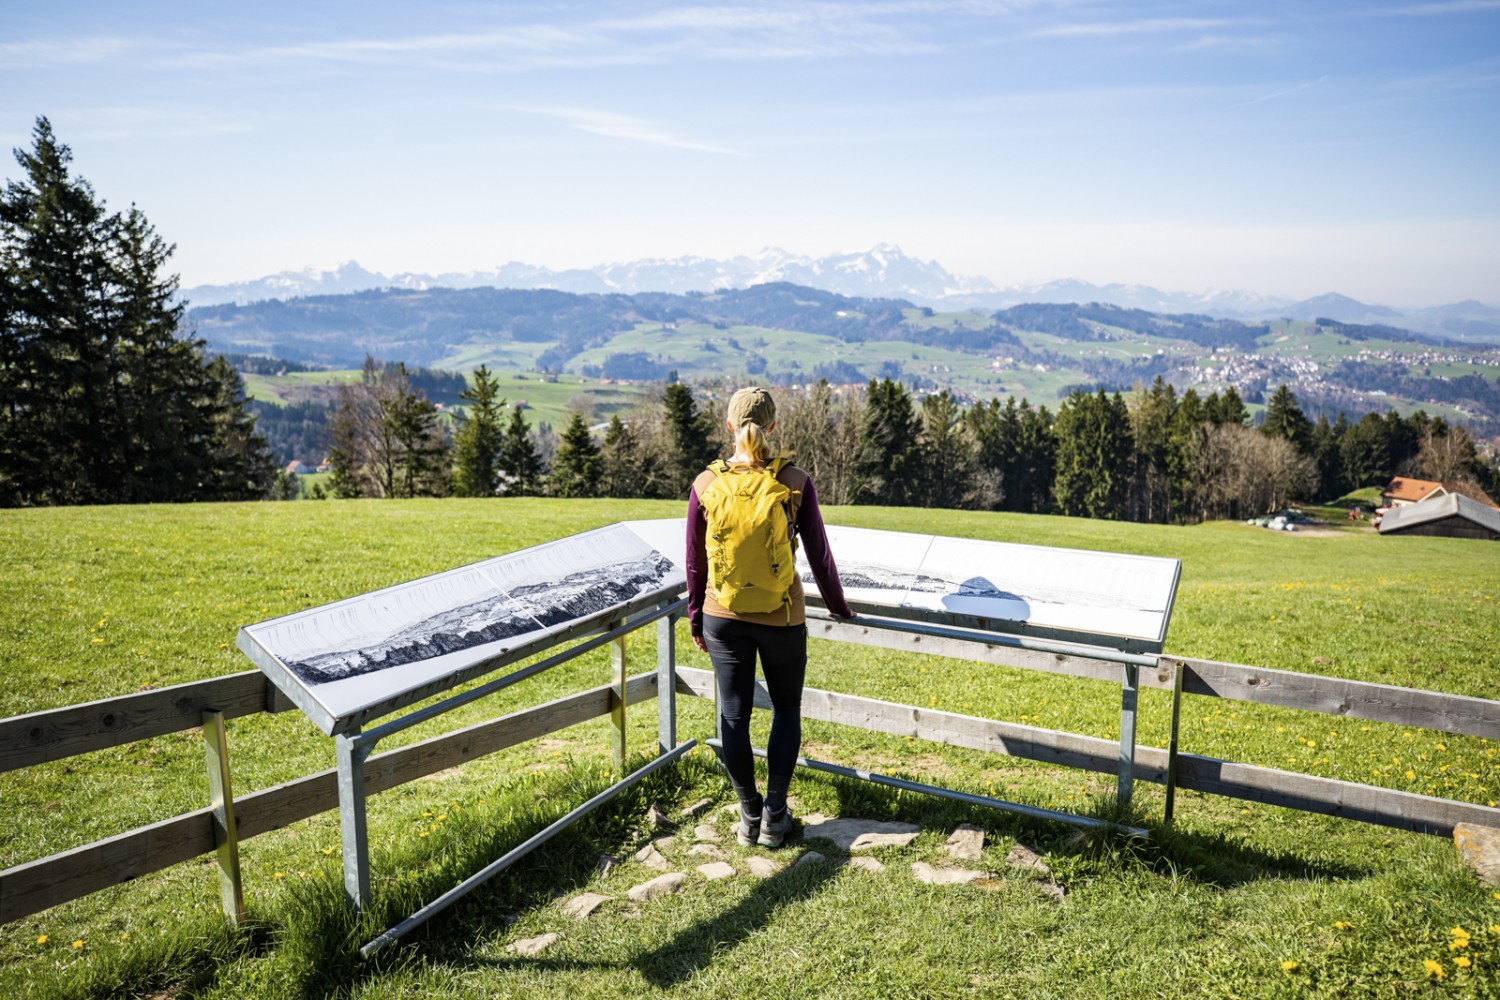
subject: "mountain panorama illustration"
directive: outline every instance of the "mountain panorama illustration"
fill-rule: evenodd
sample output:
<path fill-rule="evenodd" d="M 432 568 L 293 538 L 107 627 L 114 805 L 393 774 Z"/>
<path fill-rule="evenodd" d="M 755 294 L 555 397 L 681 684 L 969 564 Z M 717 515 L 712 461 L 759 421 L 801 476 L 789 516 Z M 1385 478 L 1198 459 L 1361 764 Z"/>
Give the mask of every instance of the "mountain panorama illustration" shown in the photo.
<path fill-rule="evenodd" d="M 959 580 L 865 562 L 841 563 L 839 567 L 841 581 L 846 591 L 877 591 L 895 595 L 914 593 L 1038 604 L 1072 604 L 1086 600 L 1094 607 L 1133 610 L 1144 608 L 1144 601 L 1090 593 L 1085 596 L 1082 591 L 1064 592 L 1033 587 L 1025 594 L 1004 590 L 982 575 Z M 804 583 L 816 583 L 809 569 L 803 568 L 801 575 Z M 899 596 L 892 600 L 899 602 Z"/>
<path fill-rule="evenodd" d="M 286 666 L 307 684 L 315 685 L 367 674 L 545 630 L 614 607 L 661 586 L 676 567 L 654 548 L 644 557 L 572 573 L 560 579 L 515 587 L 497 599 L 487 598 L 450 609 L 403 627 L 376 645 L 356 650 L 324 653 L 301 660 L 285 660 Z"/>

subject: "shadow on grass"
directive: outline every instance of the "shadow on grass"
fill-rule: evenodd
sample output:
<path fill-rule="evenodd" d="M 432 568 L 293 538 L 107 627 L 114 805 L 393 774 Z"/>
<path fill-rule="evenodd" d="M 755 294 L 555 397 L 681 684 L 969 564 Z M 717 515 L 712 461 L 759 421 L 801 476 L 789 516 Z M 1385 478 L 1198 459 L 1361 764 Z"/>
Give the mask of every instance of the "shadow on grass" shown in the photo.
<path fill-rule="evenodd" d="M 813 864 L 784 870 L 757 883 L 748 895 L 733 907 L 710 920 L 698 923 L 681 931 L 666 943 L 621 962 L 589 962 L 565 959 L 528 958 L 468 959 L 469 963 L 500 969 L 521 968 L 546 971 L 579 971 L 634 968 L 656 989 L 668 989 L 688 980 L 750 936 L 768 925 L 779 910 L 814 896 L 838 872 L 835 864 Z"/>
<path fill-rule="evenodd" d="M 939 829 L 950 832 L 961 823 L 983 827 L 991 836 L 1010 837 L 1054 858 L 1065 858 L 1085 870 L 1124 865 L 1145 867 L 1221 888 L 1230 888 L 1265 879 L 1320 880 L 1355 880 L 1378 874 L 1383 869 L 1376 864 L 1350 864 L 1301 856 L 1294 850 L 1271 852 L 1240 843 L 1231 834 L 1184 831 L 1164 824 L 1132 807 L 1122 808 L 1110 797 L 1094 798 L 1076 815 L 1116 826 L 1093 828 L 1037 819 L 1003 810 L 837 776 L 825 776 L 837 795 L 837 815 L 912 822 L 928 830 Z M 1143 827 L 1151 833 L 1148 840 L 1130 836 L 1120 827 Z M 1017 803 L 1052 808 L 1041 802 L 1026 802 L 1024 796 L 1012 796 Z"/>

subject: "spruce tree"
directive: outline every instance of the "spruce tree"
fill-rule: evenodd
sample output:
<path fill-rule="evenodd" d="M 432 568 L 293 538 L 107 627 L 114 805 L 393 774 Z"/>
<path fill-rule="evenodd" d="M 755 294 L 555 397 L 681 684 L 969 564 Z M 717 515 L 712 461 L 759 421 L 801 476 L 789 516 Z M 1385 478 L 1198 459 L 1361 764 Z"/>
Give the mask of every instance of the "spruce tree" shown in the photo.
<path fill-rule="evenodd" d="M 607 497 L 620 498 L 639 496 L 643 483 L 641 466 L 645 458 L 642 453 L 639 437 L 631 426 L 623 422 L 616 413 L 611 418 L 606 429 L 600 453 L 600 494 Z"/>
<path fill-rule="evenodd" d="M 569 422 L 562 435 L 549 477 L 549 493 L 554 496 L 569 498 L 593 497 L 600 495 L 600 457 L 589 430 L 581 414 L 575 410 L 571 414 Z"/>
<path fill-rule="evenodd" d="M 853 503 L 894 506 L 910 504 L 917 492 L 920 471 L 917 447 L 919 427 L 910 396 L 902 385 L 887 378 L 879 381 L 872 380 L 867 390 L 864 419 L 862 423 Z"/>
<path fill-rule="evenodd" d="M 472 386 L 459 394 L 469 405 L 465 417 L 454 437 L 454 492 L 461 497 L 495 496 L 499 482 L 499 460 L 504 437 L 501 415 L 506 400 L 500 398 L 498 381 L 485 365 L 481 365 L 474 373 Z"/>
<path fill-rule="evenodd" d="M 1288 440 L 1302 455 L 1311 452 L 1313 426 L 1300 407 L 1293 392 L 1283 383 L 1278 388 L 1267 405 L 1260 431 L 1267 436 Z"/>
<path fill-rule="evenodd" d="M 698 407 L 690 388 L 683 383 L 674 381 L 666 387 L 663 397 L 663 407 L 668 438 L 668 471 L 671 477 L 670 496 L 685 496 L 693 481 L 719 454 L 719 448 L 715 441 L 716 436 Z"/>
<path fill-rule="evenodd" d="M 8 182 L 0 202 L 0 460 L 0 504 L 96 503 L 262 497 L 268 494 L 272 471 L 264 444 L 255 433 L 238 380 L 205 359 L 202 342 L 181 331 L 183 306 L 175 301 L 177 278 L 164 272 L 174 248 L 159 238 L 139 210 L 111 215 L 86 181 L 70 176 L 71 151 L 57 140 L 47 119 L 37 119 L 31 151 L 15 151 L 25 179 Z"/>
<path fill-rule="evenodd" d="M 1128 472 L 1131 447 L 1129 416 L 1123 400 L 1118 393 L 1108 398 L 1101 388 L 1095 395 L 1077 391 L 1066 398 L 1060 408 L 1054 426 L 1057 443 L 1057 472 L 1054 489 L 1059 508 L 1064 514 L 1109 519 L 1120 519 L 1128 493 Z"/>
<path fill-rule="evenodd" d="M 918 443 L 920 476 L 920 491 L 915 497 L 916 502 L 928 507 L 967 509 L 986 506 L 991 492 L 985 489 L 980 476 L 977 452 L 958 401 L 946 389 L 923 399 L 921 411 L 921 430 Z"/>
<path fill-rule="evenodd" d="M 531 496 L 540 492 L 542 473 L 542 461 L 520 406 L 513 406 L 505 431 L 499 458 L 500 486 L 501 493 L 508 496 Z"/>

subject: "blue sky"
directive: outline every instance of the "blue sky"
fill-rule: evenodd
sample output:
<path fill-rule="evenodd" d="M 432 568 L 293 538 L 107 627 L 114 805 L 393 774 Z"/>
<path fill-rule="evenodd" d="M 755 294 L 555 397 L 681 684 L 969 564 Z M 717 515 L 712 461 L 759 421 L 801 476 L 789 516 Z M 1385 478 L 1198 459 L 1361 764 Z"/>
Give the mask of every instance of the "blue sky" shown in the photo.
<path fill-rule="evenodd" d="M 236 5 L 9 0 L 0 10 L 0 143 L 25 146 L 36 115 L 49 116 L 80 172 L 113 207 L 136 202 L 178 251 L 174 263 L 188 286 L 352 259 L 381 272 L 485 269 L 512 260 L 563 268 L 651 256 L 727 256 L 775 246 L 813 255 L 895 242 L 908 253 L 1005 284 L 1069 277 L 1188 290 L 1235 288 L 1302 297 L 1333 290 L 1398 307 L 1500 296 L 1500 0 L 1220 3 L 916 0 L 869 3 L 265 3 Z"/>

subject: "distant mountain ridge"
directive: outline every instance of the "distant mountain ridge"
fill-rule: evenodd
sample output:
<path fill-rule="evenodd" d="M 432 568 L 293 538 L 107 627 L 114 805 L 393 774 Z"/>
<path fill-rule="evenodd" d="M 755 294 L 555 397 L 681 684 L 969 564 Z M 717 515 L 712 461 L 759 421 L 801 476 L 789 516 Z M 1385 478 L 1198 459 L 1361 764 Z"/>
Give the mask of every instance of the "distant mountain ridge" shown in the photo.
<path fill-rule="evenodd" d="M 1500 308 L 1472 300 L 1404 312 L 1331 293 L 1300 301 L 1248 291 L 1169 292 L 1149 286 L 1112 283 L 1101 286 L 1073 279 L 1001 287 L 986 277 L 954 275 L 937 262 L 908 257 L 897 245 L 879 244 L 867 250 L 815 258 L 775 248 L 722 260 L 693 256 L 605 264 L 590 268 L 557 270 L 513 261 L 489 271 L 380 274 L 350 261 L 329 269 L 307 268 L 224 285 L 199 285 L 180 293 L 194 307 L 352 293 L 389 288 L 412 290 L 484 288 L 550 290 L 580 294 L 613 294 L 713 292 L 783 282 L 857 298 L 899 299 L 947 311 L 973 309 L 988 312 L 1027 303 L 1100 303 L 1164 314 L 1194 314 L 1250 321 L 1286 318 L 1308 321 L 1321 318 L 1347 323 L 1386 325 L 1462 341 L 1500 343 Z"/>

